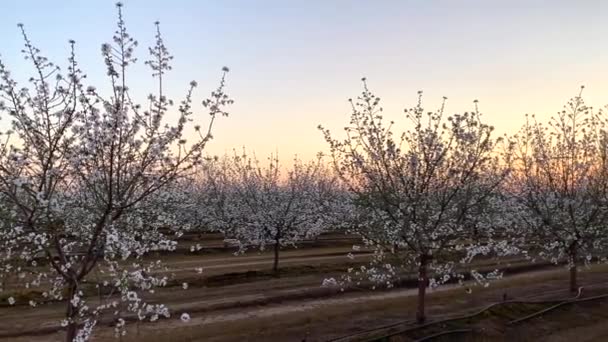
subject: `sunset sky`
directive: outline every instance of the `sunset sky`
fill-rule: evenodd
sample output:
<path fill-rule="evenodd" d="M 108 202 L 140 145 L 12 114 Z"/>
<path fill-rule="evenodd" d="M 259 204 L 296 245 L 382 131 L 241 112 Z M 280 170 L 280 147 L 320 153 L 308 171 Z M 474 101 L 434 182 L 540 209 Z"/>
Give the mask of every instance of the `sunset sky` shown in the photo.
<path fill-rule="evenodd" d="M 444 95 L 448 97 L 448 113 L 468 111 L 477 98 L 486 121 L 496 126 L 500 133 L 515 131 L 521 124 L 525 113 L 534 113 L 543 118 L 549 117 L 584 85 L 587 103 L 599 108 L 608 103 L 608 2 L 602 1 L 320 1 L 248 1 L 124 0 L 128 31 L 141 43 L 136 53 L 141 60 L 132 70 L 130 85 L 138 99 L 144 103 L 146 94 L 155 89 L 144 64 L 147 48 L 154 40 L 154 21 L 160 20 L 168 48 L 175 57 L 167 85 L 169 96 L 178 101 L 193 78 L 199 82 L 197 99 L 202 99 L 217 83 L 224 65 L 229 66 L 228 91 L 237 102 L 230 108 L 231 116 L 219 121 L 210 151 L 219 154 L 244 146 L 260 155 L 276 151 L 286 158 L 296 153 L 306 159 L 327 148 L 316 125 L 323 124 L 340 134 L 349 119 L 348 97 L 355 97 L 361 89 L 360 77 L 367 76 L 370 87 L 382 98 L 388 118 L 398 119 L 403 108 L 415 105 L 417 90 L 423 90 L 429 109 L 436 109 Z M 110 40 L 115 27 L 114 1 L 21 0 L 1 2 L 0 53 L 5 63 L 18 77 L 26 79 L 32 71 L 18 53 L 23 45 L 16 23 L 23 23 L 34 42 L 53 60 L 65 65 L 68 38 L 76 40 L 81 66 L 89 76 L 89 82 L 102 89 L 107 82 L 99 45 Z"/>

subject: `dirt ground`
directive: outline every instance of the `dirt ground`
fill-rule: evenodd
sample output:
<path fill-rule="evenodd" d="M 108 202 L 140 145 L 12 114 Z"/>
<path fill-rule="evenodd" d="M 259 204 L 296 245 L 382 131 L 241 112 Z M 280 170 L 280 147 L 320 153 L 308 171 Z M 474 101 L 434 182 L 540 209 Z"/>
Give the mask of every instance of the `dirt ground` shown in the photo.
<path fill-rule="evenodd" d="M 270 256 L 253 254 L 235 257 L 230 255 L 193 255 L 169 260 L 169 268 L 180 277 L 192 277 L 194 267 L 204 267 L 204 276 L 223 277 L 241 272 L 258 271 L 251 279 L 233 279 L 225 284 L 212 284 L 201 282 L 185 291 L 177 286 L 160 291 L 155 299 L 171 307 L 173 317 L 154 323 L 132 323 L 123 341 L 326 341 L 389 324 L 412 324 L 416 302 L 416 290 L 406 288 L 387 290 L 364 290 L 341 293 L 337 289 L 329 291 L 320 287 L 322 279 L 337 276 L 351 264 L 367 260 L 367 254 L 358 255 L 353 261 L 345 257 L 349 247 L 323 247 L 292 250 L 282 253 L 281 265 L 287 272 L 279 278 L 264 276 L 272 261 Z M 429 318 L 434 319 L 469 312 L 502 299 L 505 294 L 511 299 L 565 298 L 570 295 L 567 290 L 567 272 L 563 267 L 513 275 L 492 283 L 489 288 L 475 287 L 469 295 L 462 286 L 447 285 L 431 291 L 427 300 Z M 64 309 L 63 304 L 55 303 L 33 309 L 25 305 L 0 308 L 0 341 L 61 341 L 62 333 L 48 333 L 56 328 Z M 559 321 L 568 322 L 568 315 L 575 315 L 579 324 L 561 324 L 559 329 L 538 332 L 536 326 L 524 327 L 527 334 L 544 338 L 548 341 L 567 341 L 581 333 L 590 339 L 577 341 L 599 341 L 608 337 L 608 329 L 595 319 L 578 319 L 578 313 L 594 317 L 593 310 L 584 310 L 557 312 L 564 317 Z M 587 288 L 608 293 L 608 266 L 595 266 L 580 272 L 580 283 Z M 115 341 L 113 328 L 101 324 L 96 329 L 94 341 Z M 191 315 L 190 322 L 182 322 L 179 318 L 184 311 Z"/>
<path fill-rule="evenodd" d="M 194 315 L 191 321 L 186 323 L 176 321 L 166 324 L 141 326 L 139 330 L 133 329 L 133 337 L 129 341 L 163 341 L 174 340 L 178 336 L 180 341 L 326 341 L 376 327 L 406 321 L 411 321 L 414 316 L 416 293 L 413 289 L 398 289 L 400 290 L 344 294 L 330 299 L 296 301 L 257 307 L 243 310 L 231 310 L 211 313 L 199 316 Z M 448 311 L 451 315 L 465 313 L 493 302 L 500 301 L 505 291 L 510 298 L 526 299 L 542 299 L 565 298 L 569 296 L 567 289 L 567 274 L 561 269 L 519 275 L 499 281 L 488 288 L 477 288 L 469 296 L 462 288 L 454 286 L 446 286 L 430 293 L 428 311 L 431 318 L 440 320 Z M 608 293 L 608 274 L 595 269 L 581 273 L 581 282 L 596 290 L 605 289 Z M 563 324 L 568 320 L 562 319 L 562 327 L 572 326 L 575 331 L 592 330 L 602 338 L 601 331 L 594 331 L 599 322 L 577 320 L 581 325 Z M 576 333 L 567 328 L 544 333 L 535 332 L 533 336 L 545 336 L 548 341 Z M 108 336 L 99 332 L 100 341 L 105 341 Z"/>
<path fill-rule="evenodd" d="M 167 303 L 173 309 L 186 309 L 193 312 L 210 311 L 220 308 L 238 306 L 239 303 L 264 303 L 270 297 L 284 296 L 293 297 L 293 293 L 312 288 L 318 289 L 325 278 L 344 270 L 356 262 L 367 260 L 366 252 L 357 256 L 355 262 L 345 256 L 352 249 L 341 247 L 313 248 L 289 250 L 282 253 L 281 262 L 282 274 L 280 278 L 275 278 L 270 271 L 273 260 L 269 253 L 253 253 L 235 256 L 229 253 L 206 255 L 196 255 L 192 254 L 180 257 L 172 256 L 164 261 L 175 279 L 176 286 L 157 289 L 156 293 L 145 298 L 151 302 Z M 26 300 L 13 307 L 0 306 L 0 337 L 8 335 L 12 338 L 20 333 L 25 334 L 34 333 L 38 330 L 57 326 L 65 310 L 64 303 L 39 304 L 35 309 L 28 306 Z M 188 290 L 181 289 L 182 282 L 189 282 Z M 194 270 L 199 267 L 203 267 L 203 274 L 199 274 Z M 9 296 L 5 291 L 4 296 Z"/>

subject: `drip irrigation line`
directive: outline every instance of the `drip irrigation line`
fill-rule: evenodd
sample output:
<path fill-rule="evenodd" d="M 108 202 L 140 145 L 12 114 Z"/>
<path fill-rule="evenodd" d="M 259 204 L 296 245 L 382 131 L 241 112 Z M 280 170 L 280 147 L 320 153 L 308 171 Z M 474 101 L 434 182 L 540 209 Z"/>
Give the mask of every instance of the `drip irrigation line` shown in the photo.
<path fill-rule="evenodd" d="M 421 342 L 430 340 L 434 338 L 440 337 L 445 335 L 459 333 L 468 333 L 473 332 L 473 328 L 468 328 L 466 329 L 458 329 L 447 331 L 442 332 L 427 336 L 420 339 L 415 340 L 414 342 Z"/>
<path fill-rule="evenodd" d="M 508 322 L 507 325 L 513 325 L 539 316 L 545 313 L 549 312 L 558 308 L 565 305 L 595 300 L 601 299 L 608 298 L 608 294 L 603 294 L 605 295 L 601 295 L 590 297 L 578 299 L 578 298 L 567 300 L 547 308 L 520 318 L 513 320 Z"/>
<path fill-rule="evenodd" d="M 419 325 L 408 327 L 395 332 L 375 337 L 366 339 L 367 341 L 374 340 L 378 340 L 411 331 L 422 329 L 434 325 L 452 321 L 469 319 L 479 315 L 497 306 L 508 304 L 555 304 L 549 307 L 525 316 L 521 318 L 507 322 L 507 325 L 511 325 L 516 324 L 543 314 L 564 305 L 568 304 L 595 300 L 600 299 L 608 298 L 608 294 L 601 295 L 584 298 L 580 298 L 583 292 L 583 288 L 581 286 L 576 296 L 563 300 L 509 300 L 490 304 L 477 311 L 467 315 L 446 318 L 442 320 L 434 321 Z M 410 319 L 369 329 L 355 333 L 328 340 L 325 342 L 345 342 L 358 336 L 363 336 L 374 332 L 388 329 L 408 324 L 414 324 L 415 320 Z M 424 337 L 415 341 L 423 341 L 444 335 L 455 333 L 465 333 L 474 331 L 470 328 L 464 329 L 459 329 L 441 332 L 436 334 Z M 588 285 L 590 287 L 599 284 L 606 284 L 602 282 Z"/>

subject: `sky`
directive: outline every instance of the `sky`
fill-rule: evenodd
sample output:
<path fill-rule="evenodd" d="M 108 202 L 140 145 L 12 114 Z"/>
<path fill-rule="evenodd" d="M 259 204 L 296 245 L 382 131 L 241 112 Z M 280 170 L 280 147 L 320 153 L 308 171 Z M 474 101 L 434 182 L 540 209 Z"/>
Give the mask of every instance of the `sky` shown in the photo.
<path fill-rule="evenodd" d="M 154 39 L 154 22 L 159 19 L 167 47 L 175 58 L 166 81 L 168 96 L 177 101 L 182 98 L 191 79 L 200 83 L 194 98 L 199 102 L 218 84 L 222 66 L 230 67 L 227 90 L 236 102 L 230 109 L 230 116 L 217 121 L 209 153 L 220 154 L 244 147 L 260 156 L 276 152 L 284 159 L 296 154 L 307 160 L 328 148 L 316 126 L 322 124 L 340 136 L 349 120 L 349 98 L 356 97 L 361 90 L 361 77 L 367 77 L 370 88 L 381 98 L 386 118 L 404 122 L 403 109 L 415 105 L 418 90 L 424 90 L 424 102 L 430 111 L 438 107 L 443 96 L 448 96 L 447 110 L 449 114 L 470 111 L 476 98 L 485 120 L 496 127 L 498 133 L 513 133 L 521 126 L 526 112 L 546 120 L 584 85 L 586 102 L 598 108 L 608 103 L 608 22 L 605 17 L 608 6 L 606 1 L 442 1 L 276 0 L 171 0 L 123 0 L 128 31 L 141 43 L 135 53 L 140 59 L 129 74 L 130 86 L 139 102 L 145 103 L 147 94 L 155 89 L 154 82 L 143 62 Z M 32 40 L 52 60 L 65 65 L 69 39 L 76 39 L 78 59 L 90 82 L 101 89 L 108 84 L 100 51 L 101 44 L 110 41 L 115 28 L 116 12 L 113 1 L 103 0 L 1 1 L 0 55 L 13 74 L 26 80 L 33 71 L 19 53 L 23 43 L 16 24 L 23 23 Z M 195 120 L 204 123 L 209 119 L 198 105 Z"/>

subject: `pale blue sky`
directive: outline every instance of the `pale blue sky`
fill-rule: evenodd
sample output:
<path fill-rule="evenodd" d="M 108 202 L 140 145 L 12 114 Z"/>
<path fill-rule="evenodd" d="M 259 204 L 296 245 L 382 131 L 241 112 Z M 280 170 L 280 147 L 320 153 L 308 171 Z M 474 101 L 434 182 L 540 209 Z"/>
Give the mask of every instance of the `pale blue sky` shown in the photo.
<path fill-rule="evenodd" d="M 356 96 L 360 89 L 359 77 L 367 76 L 371 87 L 382 97 L 389 117 L 397 118 L 403 108 L 414 104 L 417 90 L 424 89 L 426 102 L 435 107 L 443 95 L 449 98 L 448 111 L 455 112 L 470 110 L 472 99 L 478 99 L 487 121 L 494 124 L 500 132 L 511 132 L 521 125 L 524 113 L 536 113 L 545 118 L 555 111 L 585 83 L 588 101 L 596 107 L 608 103 L 608 19 L 608 3 L 601 1 L 301 1 L 188 1 L 184 0 L 162 1 L 125 0 L 125 15 L 130 32 L 142 43 L 137 51 L 141 62 L 133 70 L 131 86 L 141 100 L 152 89 L 143 62 L 147 46 L 153 42 L 154 20 L 160 20 L 167 44 L 175 59 L 169 79 L 169 94 L 177 101 L 191 79 L 199 81 L 199 99 L 215 86 L 223 64 L 231 68 L 227 87 L 237 102 L 231 109 L 231 117 L 220 120 L 211 152 L 218 153 L 245 145 L 262 155 L 277 150 L 285 157 L 297 152 L 307 159 L 326 146 L 316 127 L 320 122 L 338 132 L 349 120 L 348 98 Z M 105 81 L 99 45 L 111 39 L 115 21 L 114 1 L 21 0 L 1 2 L 0 55 L 15 74 L 24 75 L 26 64 L 18 55 L 22 45 L 16 23 L 24 23 L 32 39 L 53 61 L 65 61 L 68 39 L 76 39 L 82 67 L 89 73 L 90 82 L 98 86 Z"/>

